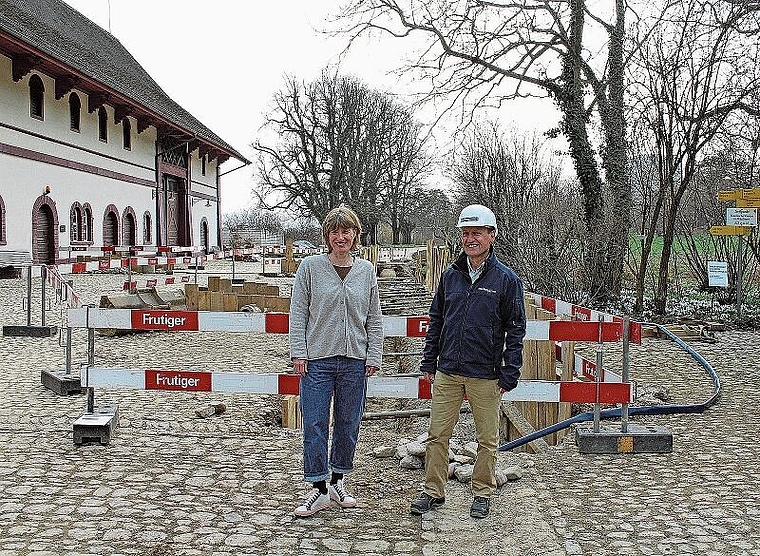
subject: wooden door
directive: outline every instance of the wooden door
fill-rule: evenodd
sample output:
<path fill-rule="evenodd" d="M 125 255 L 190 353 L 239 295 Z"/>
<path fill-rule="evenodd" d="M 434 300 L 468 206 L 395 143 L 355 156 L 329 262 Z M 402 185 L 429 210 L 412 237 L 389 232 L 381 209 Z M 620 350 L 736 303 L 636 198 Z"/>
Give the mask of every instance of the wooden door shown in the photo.
<path fill-rule="evenodd" d="M 42 264 L 55 264 L 55 255 L 54 220 L 51 208 L 43 203 L 34 214 L 33 228 L 34 232 L 33 241 L 33 259 L 35 263 Z"/>

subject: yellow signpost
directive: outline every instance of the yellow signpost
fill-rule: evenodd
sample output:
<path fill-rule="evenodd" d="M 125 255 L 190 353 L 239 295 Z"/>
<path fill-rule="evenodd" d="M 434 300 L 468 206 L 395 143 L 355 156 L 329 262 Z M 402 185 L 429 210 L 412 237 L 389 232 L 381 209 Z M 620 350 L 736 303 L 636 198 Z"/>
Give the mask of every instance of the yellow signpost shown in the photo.
<path fill-rule="evenodd" d="M 750 201 L 760 201 L 760 188 L 755 188 L 751 189 L 722 190 L 718 192 L 717 197 L 719 201 L 737 201 L 741 200 Z"/>
<path fill-rule="evenodd" d="M 746 226 L 726 225 L 724 226 L 711 226 L 710 231 L 711 235 L 738 236 L 737 262 L 736 283 L 736 295 L 737 315 L 741 317 L 743 260 L 742 248 L 743 236 L 748 236 L 752 233 L 753 226 Z M 724 190 L 718 192 L 717 197 L 719 201 L 735 201 L 738 209 L 746 208 L 747 209 L 760 208 L 760 188 L 753 188 L 751 189 Z M 730 208 L 727 212 L 727 221 L 729 216 Z M 738 221 L 743 223 L 748 222 L 740 219 Z M 756 224 L 756 214 L 754 220 Z"/>
<path fill-rule="evenodd" d="M 718 225 L 710 227 L 710 235 L 731 235 L 746 236 L 751 235 L 752 227 L 748 226 L 719 225 Z"/>

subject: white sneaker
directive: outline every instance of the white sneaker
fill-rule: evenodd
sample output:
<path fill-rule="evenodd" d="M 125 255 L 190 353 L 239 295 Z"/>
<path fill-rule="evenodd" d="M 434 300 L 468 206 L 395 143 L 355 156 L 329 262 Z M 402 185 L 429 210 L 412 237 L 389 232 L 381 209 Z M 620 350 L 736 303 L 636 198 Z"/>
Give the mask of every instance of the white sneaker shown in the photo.
<path fill-rule="evenodd" d="M 346 508 L 356 507 L 357 500 L 347 491 L 343 485 L 343 479 L 339 479 L 336 484 L 329 484 L 328 489 L 330 498 L 338 503 L 341 507 Z"/>
<path fill-rule="evenodd" d="M 309 516 L 329 507 L 330 505 L 330 497 L 329 493 L 321 494 L 318 489 L 314 488 L 311 493 L 306 499 L 303 504 L 299 505 L 293 512 L 295 516 Z"/>

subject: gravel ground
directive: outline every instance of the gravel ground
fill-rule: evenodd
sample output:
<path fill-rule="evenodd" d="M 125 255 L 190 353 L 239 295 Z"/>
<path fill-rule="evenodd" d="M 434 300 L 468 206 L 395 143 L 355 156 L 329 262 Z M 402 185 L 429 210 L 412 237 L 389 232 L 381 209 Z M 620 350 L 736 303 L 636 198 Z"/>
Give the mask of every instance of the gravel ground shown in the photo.
<path fill-rule="evenodd" d="M 421 486 L 424 471 L 400 470 L 396 458 L 375 459 L 371 449 L 411 439 L 427 429 L 426 417 L 364 422 L 354 472 L 346 481 L 361 502 L 356 509 L 341 511 L 337 507 L 308 519 L 294 519 L 290 512 L 307 489 L 301 478 L 300 434 L 277 425 L 280 403 L 278 396 L 200 393 L 193 394 L 97 389 L 96 404 L 119 403 L 120 420 L 117 434 L 108 446 L 72 444 L 72 423 L 84 409 L 84 396 L 58 396 L 40 386 L 40 371 L 63 368 L 65 357 L 57 338 L 1 338 L 0 355 L 8 381 L 0 406 L 0 556 L 71 554 L 198 555 L 278 554 L 384 554 L 561 555 L 664 554 L 760 555 L 760 481 L 757 477 L 756 419 L 752 418 L 760 369 L 757 359 L 758 332 L 723 333 L 718 343 L 695 345 L 721 375 L 725 390 L 718 406 L 704 414 L 635 418 L 669 427 L 675 438 L 671 454 L 580 455 L 572 434 L 546 454 L 500 453 L 500 466 L 520 465 L 525 477 L 499 489 L 490 518 L 478 521 L 467 516 L 471 497 L 465 484 L 449 483 L 446 505 L 420 519 L 408 514 L 408 505 Z M 289 363 L 285 336 L 179 332 L 96 337 L 96 366 L 283 372 Z M 642 385 L 667 387 L 671 403 L 692 403 L 709 397 L 712 385 L 701 368 L 671 341 L 647 340 L 632 350 L 632 376 Z M 23 279 L 0 281 L 1 325 L 25 324 Z M 116 274 L 73 275 L 75 289 L 87 303 L 98 303 L 102 294 L 118 292 L 125 276 Z M 75 330 L 72 343 L 75 373 L 86 361 L 86 332 Z M 216 417 L 197 419 L 193 410 L 211 403 L 225 403 L 228 411 Z M 372 401 L 367 408 L 424 407 L 426 402 L 385 401 Z M 215 260 L 197 278 L 203 286 L 209 274 L 228 272 L 230 263 Z M 465 415 L 457 429 L 458 437 L 469 440 L 473 426 Z M 48 312 L 48 324 L 60 324 L 65 313 L 57 305 Z M 35 280 L 33 324 L 39 324 L 39 279 Z M 605 354 L 605 363 L 619 361 L 619 353 L 612 347 Z M 235 267 L 239 277 L 257 269 L 245 263 Z M 289 279 L 269 279 L 287 286 Z M 148 276 L 137 275 L 140 286 Z"/>

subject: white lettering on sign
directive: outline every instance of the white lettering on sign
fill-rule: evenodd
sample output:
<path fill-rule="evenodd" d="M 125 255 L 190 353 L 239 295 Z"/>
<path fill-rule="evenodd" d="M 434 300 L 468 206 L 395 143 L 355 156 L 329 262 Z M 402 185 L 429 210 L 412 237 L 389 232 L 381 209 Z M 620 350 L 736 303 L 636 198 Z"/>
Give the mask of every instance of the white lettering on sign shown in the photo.
<path fill-rule="evenodd" d="M 160 387 L 162 386 L 169 387 L 178 387 L 185 389 L 198 386 L 200 379 L 196 378 L 181 377 L 176 375 L 172 376 L 168 376 L 158 373 L 156 376 L 156 385 Z"/>
<path fill-rule="evenodd" d="M 418 332 L 422 333 L 426 333 L 427 331 L 429 322 L 425 320 L 420 320 L 418 324 Z"/>
<path fill-rule="evenodd" d="M 184 325 L 186 321 L 186 317 L 175 317 L 164 314 L 157 316 L 150 314 L 142 313 L 142 324 L 148 326 L 165 326 L 169 328 L 179 327 Z"/>

